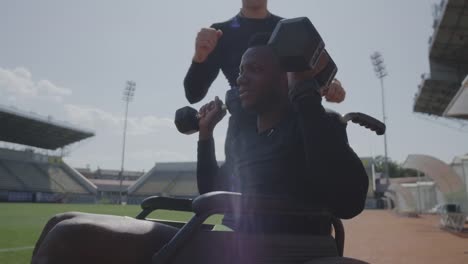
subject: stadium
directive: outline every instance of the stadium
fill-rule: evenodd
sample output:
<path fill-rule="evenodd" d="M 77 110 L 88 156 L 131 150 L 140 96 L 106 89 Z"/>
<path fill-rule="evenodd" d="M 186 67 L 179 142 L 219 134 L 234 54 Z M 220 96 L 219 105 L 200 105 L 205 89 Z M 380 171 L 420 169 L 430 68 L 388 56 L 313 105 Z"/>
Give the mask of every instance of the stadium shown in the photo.
<path fill-rule="evenodd" d="M 94 132 L 69 123 L 56 121 L 50 117 L 0 105 L 0 142 L 4 147 L 0 148 L 0 238 L 0 263 L 29 263 L 34 243 L 47 219 L 57 213 L 68 211 L 79 211 L 131 216 L 136 217 L 144 200 L 151 196 L 192 199 L 199 195 L 196 178 L 196 162 L 157 162 L 153 167 L 138 171 L 119 170 L 114 168 L 75 168 L 65 162 L 63 152 L 68 146 L 87 140 L 95 136 Z M 450 165 L 428 154 L 409 154 L 401 167 L 418 172 L 417 176 L 386 179 L 381 173 L 375 171 L 376 162 L 373 157 L 361 157 L 369 182 L 365 212 L 356 219 L 344 221 L 346 237 L 353 237 L 353 243 L 345 245 L 345 255 L 373 263 L 468 263 L 468 154 L 454 157 Z M 415 90 L 413 112 L 430 117 L 450 120 L 468 120 L 468 0 L 442 0 L 434 8 L 433 33 L 428 42 L 430 73 L 413 73 L 421 76 L 421 83 Z M 150 216 L 173 220 L 187 221 L 193 214 L 163 211 Z M 394 260 L 409 246 L 418 245 L 410 255 L 399 261 Z M 440 245 L 440 254 L 428 252 L 434 240 Z M 220 218 L 215 217 L 209 223 L 220 224 Z M 371 228 L 373 232 L 360 232 Z"/>

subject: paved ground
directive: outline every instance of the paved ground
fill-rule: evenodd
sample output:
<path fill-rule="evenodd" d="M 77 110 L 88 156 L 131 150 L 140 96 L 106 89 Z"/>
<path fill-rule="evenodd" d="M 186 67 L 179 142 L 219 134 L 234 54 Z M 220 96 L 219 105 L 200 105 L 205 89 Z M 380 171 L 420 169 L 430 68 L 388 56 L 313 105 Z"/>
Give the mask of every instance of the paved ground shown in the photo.
<path fill-rule="evenodd" d="M 468 264 L 468 238 L 455 235 L 439 229 L 438 224 L 439 219 L 438 216 L 430 215 L 413 218 L 399 216 L 389 211 L 366 210 L 359 216 L 351 220 L 344 221 L 346 233 L 345 256 L 361 259 L 374 264 L 458 264 Z"/>

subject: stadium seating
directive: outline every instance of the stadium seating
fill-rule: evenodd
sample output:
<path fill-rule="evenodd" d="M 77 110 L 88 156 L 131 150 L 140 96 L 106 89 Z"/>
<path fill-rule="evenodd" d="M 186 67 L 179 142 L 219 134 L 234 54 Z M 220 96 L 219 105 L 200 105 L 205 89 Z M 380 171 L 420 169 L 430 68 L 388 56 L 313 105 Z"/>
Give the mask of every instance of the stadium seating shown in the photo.
<path fill-rule="evenodd" d="M 24 151 L 19 151 L 0 149 L 0 190 L 2 194 L 0 198 L 3 201 L 23 201 L 54 202 L 62 201 L 71 202 L 95 202 L 96 187 L 81 175 L 75 171 L 62 161 L 60 157 L 52 157 L 34 153 L 28 150 Z"/>
<path fill-rule="evenodd" d="M 0 190 L 10 190 L 15 191 L 24 190 L 25 188 L 24 184 L 16 177 L 9 172 L 4 166 L 2 162 L 0 160 Z"/>
<path fill-rule="evenodd" d="M 156 175 L 159 177 L 153 177 L 149 178 L 142 187 L 138 189 L 138 194 L 141 195 L 159 194 L 163 194 L 164 192 L 169 186 L 173 181 L 174 175 Z"/>
<path fill-rule="evenodd" d="M 55 165 L 51 165 L 41 164 L 42 165 L 38 165 L 38 168 L 48 175 L 49 178 L 64 188 L 67 192 L 76 193 L 87 193 L 87 191 L 75 180 L 69 175 L 63 171 L 64 170 L 60 167 Z"/>
<path fill-rule="evenodd" d="M 53 192 L 64 192 L 63 188 L 55 182 L 50 179 L 47 175 L 40 171 L 36 168 L 30 163 L 18 161 L 13 161 L 3 161 L 4 165 L 17 177 L 23 182 L 24 182 L 28 190 L 32 191 Z"/>
<path fill-rule="evenodd" d="M 127 202 L 133 204 L 140 204 L 146 197 L 156 195 L 166 197 L 171 197 L 192 198 L 198 195 L 198 189 L 196 183 L 196 162 L 182 162 L 180 163 L 157 163 L 151 170 L 141 177 L 133 185 L 129 187 L 128 192 L 129 197 Z"/>
<path fill-rule="evenodd" d="M 198 193 L 197 186 L 193 178 L 189 178 L 187 179 L 179 179 L 172 189 L 169 192 L 171 196 L 178 197 L 193 197 L 193 195 Z"/>

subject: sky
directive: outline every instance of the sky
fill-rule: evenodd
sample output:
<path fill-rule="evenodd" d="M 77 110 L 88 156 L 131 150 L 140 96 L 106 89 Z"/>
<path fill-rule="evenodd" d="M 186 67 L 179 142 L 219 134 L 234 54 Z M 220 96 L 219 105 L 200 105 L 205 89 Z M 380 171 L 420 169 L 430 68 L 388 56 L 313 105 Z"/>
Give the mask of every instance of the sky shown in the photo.
<path fill-rule="evenodd" d="M 231 18 L 239 11 L 241 1 L 198 0 L 164 1 L 83 0 L 79 1 L 47 0 L 37 1 L 0 1 L 0 105 L 48 116 L 97 133 L 93 138 L 74 144 L 67 148 L 65 160 L 74 167 L 120 169 L 125 105 L 122 96 L 126 80 L 136 81 L 136 94 L 129 107 L 128 128 L 124 168 L 130 170 L 148 171 L 158 162 L 181 161 L 194 161 L 196 157 L 197 134 L 189 136 L 178 133 L 173 124 L 175 110 L 188 104 L 184 95 L 182 82 L 193 55 L 195 35 L 201 28 Z M 269 0 L 269 11 L 284 17 L 308 16 L 324 38 L 327 49 L 339 68 L 337 77 L 343 84 L 347 92 L 346 100 L 340 104 L 323 103 L 327 107 L 344 114 L 348 112 L 363 112 L 382 120 L 382 107 L 380 81 L 375 77 L 369 56 L 375 51 L 382 52 L 389 75 L 384 80 L 386 102 L 388 154 L 392 160 L 403 162 L 409 154 L 427 154 L 449 163 L 455 156 L 468 153 L 467 129 L 460 129 L 460 124 L 450 121 L 435 121 L 430 117 L 413 113 L 414 96 L 421 81 L 421 74 L 429 72 L 428 51 L 428 40 L 433 32 L 431 7 L 435 0 L 358 0 L 354 1 L 340 0 Z M 360 157 L 382 155 L 384 151 L 384 138 L 351 123 L 348 127 L 349 142 Z M 194 104 L 195 109 L 217 96 L 223 98 L 228 85 L 226 79 L 220 74 L 202 103 Z M 227 123 L 226 117 L 214 132 L 218 159 L 224 160 L 223 148 Z"/>

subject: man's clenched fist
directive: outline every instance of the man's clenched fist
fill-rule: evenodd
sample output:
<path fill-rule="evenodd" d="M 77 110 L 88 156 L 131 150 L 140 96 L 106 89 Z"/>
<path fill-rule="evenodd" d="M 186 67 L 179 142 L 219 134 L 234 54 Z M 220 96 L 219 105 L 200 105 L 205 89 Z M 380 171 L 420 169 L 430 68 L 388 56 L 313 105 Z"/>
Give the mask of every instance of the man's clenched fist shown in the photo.
<path fill-rule="evenodd" d="M 213 28 L 202 28 L 197 35 L 196 39 L 195 48 L 195 54 L 193 58 L 193 62 L 201 63 L 205 61 L 210 53 L 214 50 L 217 45 L 218 41 L 223 34 L 221 30 L 217 30 Z"/>

